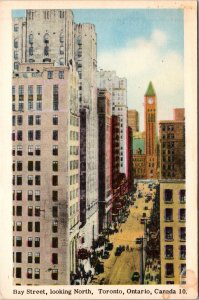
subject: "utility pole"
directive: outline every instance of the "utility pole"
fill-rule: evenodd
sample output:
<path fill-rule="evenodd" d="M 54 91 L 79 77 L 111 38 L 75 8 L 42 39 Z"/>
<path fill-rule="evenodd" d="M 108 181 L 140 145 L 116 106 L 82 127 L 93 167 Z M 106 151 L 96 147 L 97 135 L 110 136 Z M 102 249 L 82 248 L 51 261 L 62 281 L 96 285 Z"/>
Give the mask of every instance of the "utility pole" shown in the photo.
<path fill-rule="evenodd" d="M 141 240 L 140 249 L 140 284 L 144 284 L 144 247 L 143 243 L 144 239 L 143 237 L 139 240 Z"/>

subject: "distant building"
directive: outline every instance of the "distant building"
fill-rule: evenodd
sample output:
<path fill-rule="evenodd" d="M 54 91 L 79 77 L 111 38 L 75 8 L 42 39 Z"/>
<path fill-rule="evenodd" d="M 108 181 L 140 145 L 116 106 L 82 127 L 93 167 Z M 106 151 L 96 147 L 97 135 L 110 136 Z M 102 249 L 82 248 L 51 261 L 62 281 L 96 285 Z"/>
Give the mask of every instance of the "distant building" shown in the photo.
<path fill-rule="evenodd" d="M 185 179 L 185 121 L 181 120 L 177 117 L 178 120 L 162 121 L 159 122 L 159 130 L 160 152 L 160 178 L 164 179 L 168 178 L 169 179 Z"/>
<path fill-rule="evenodd" d="M 124 175 L 127 176 L 127 82 L 126 78 L 121 78 L 117 76 L 115 71 L 107 71 L 101 70 L 97 72 L 97 87 L 99 88 L 103 88 L 110 92 L 111 96 L 111 105 L 112 115 L 115 115 L 119 117 L 120 133 L 120 142 L 119 140 L 120 145 L 120 149 L 119 153 L 120 159 L 120 173 L 126 174 Z"/>
<path fill-rule="evenodd" d="M 186 199 L 185 180 L 173 180 L 160 180 L 160 245 L 161 249 L 160 253 L 161 273 L 161 284 L 182 284 L 186 282 L 186 215 L 186 211 L 185 207 Z"/>
<path fill-rule="evenodd" d="M 130 126 L 131 127 L 133 132 L 138 132 L 139 130 L 139 115 L 138 111 L 137 111 L 133 109 L 128 109 L 128 126 Z"/>
<path fill-rule="evenodd" d="M 112 171 L 111 167 L 112 159 L 112 147 L 111 143 L 112 133 L 111 121 L 110 98 L 110 94 L 106 90 L 102 89 L 98 89 L 97 99 L 98 103 L 98 122 L 99 148 L 98 152 L 99 158 L 99 205 L 98 203 L 99 209 L 98 219 L 99 225 L 99 233 L 104 229 L 109 228 L 112 220 L 111 212 L 112 208 L 112 190 L 111 183 Z"/>
<path fill-rule="evenodd" d="M 133 186 L 133 171 L 132 167 L 133 157 L 132 145 L 133 139 L 132 129 L 129 125 L 128 127 L 128 131 L 127 138 L 128 136 L 127 149 L 127 173 L 128 183 L 128 187 L 129 191 L 132 190 Z"/>
<path fill-rule="evenodd" d="M 184 121 L 185 119 L 185 109 L 183 108 L 175 108 L 173 111 L 173 119 L 176 121 Z"/>
<path fill-rule="evenodd" d="M 31 64 L 20 64 L 18 74 L 13 76 L 12 99 L 12 111 L 13 131 L 12 135 L 13 145 L 13 220 L 14 224 L 13 231 L 13 264 L 14 284 L 21 285 L 41 285 L 70 284 L 70 271 L 75 272 L 77 264 L 77 258 L 76 253 L 78 245 L 80 220 L 79 204 L 79 175 L 80 171 L 79 158 L 79 107 L 77 94 L 78 88 L 78 73 L 71 67 L 55 67 L 51 64 Z"/>
<path fill-rule="evenodd" d="M 145 132 L 134 132 L 133 135 L 133 139 L 132 146 L 133 154 L 136 154 L 137 152 L 137 150 L 141 149 L 143 155 L 144 153 L 145 155 Z"/>

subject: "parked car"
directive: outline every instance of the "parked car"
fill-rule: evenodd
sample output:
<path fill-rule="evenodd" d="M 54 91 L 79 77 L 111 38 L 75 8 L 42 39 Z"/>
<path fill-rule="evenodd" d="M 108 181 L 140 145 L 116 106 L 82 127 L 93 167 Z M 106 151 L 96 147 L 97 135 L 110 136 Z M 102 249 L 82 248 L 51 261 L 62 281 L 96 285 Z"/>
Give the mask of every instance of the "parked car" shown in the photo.
<path fill-rule="evenodd" d="M 112 250 L 113 248 L 113 243 L 109 242 L 109 244 L 108 242 L 105 248 L 105 250 Z"/>
<path fill-rule="evenodd" d="M 120 256 L 122 252 L 120 248 L 119 250 L 119 247 L 117 247 L 115 252 L 115 256 Z"/>
<path fill-rule="evenodd" d="M 145 222 L 145 218 L 141 218 L 140 223 L 140 224 L 144 224 Z"/>
<path fill-rule="evenodd" d="M 137 244 L 141 244 L 141 238 L 136 238 L 136 242 L 135 243 Z"/>
<path fill-rule="evenodd" d="M 140 276 L 139 272 L 135 271 L 135 273 L 134 271 L 131 277 L 131 280 L 135 282 L 138 281 L 139 281 Z"/>
<path fill-rule="evenodd" d="M 98 263 L 95 268 L 96 274 L 99 274 L 104 272 L 104 265 L 102 263 Z"/>
<path fill-rule="evenodd" d="M 146 206 L 145 205 L 144 210 L 148 210 L 148 206 Z"/>
<path fill-rule="evenodd" d="M 142 216 L 143 216 L 144 219 L 146 217 L 146 213 L 144 211 Z"/>
<path fill-rule="evenodd" d="M 102 255 L 102 259 L 108 259 L 110 255 L 108 251 L 104 251 L 104 254 Z"/>

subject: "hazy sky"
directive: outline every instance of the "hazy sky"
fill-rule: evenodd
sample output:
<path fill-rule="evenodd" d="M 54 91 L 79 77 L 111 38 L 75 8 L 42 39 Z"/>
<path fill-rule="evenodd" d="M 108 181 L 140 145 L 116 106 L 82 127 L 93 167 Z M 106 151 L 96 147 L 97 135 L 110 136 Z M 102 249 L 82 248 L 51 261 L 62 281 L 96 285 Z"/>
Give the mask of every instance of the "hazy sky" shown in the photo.
<path fill-rule="evenodd" d="M 156 91 L 158 104 L 158 119 L 172 119 L 173 115 L 173 107 L 184 107 L 184 70 L 183 72 L 184 51 L 183 10 L 167 9 L 124 9 L 120 10 L 116 9 L 97 10 L 93 9 L 87 10 L 73 10 L 75 22 L 86 23 L 92 23 L 96 25 L 97 39 L 98 69 L 111 70 L 116 70 L 118 76 L 126 77 L 128 82 L 128 107 L 133 108 L 138 110 L 140 114 L 140 127 L 143 128 L 143 97 L 150 80 L 152 81 Z M 25 11 L 14 11 L 13 16 L 23 16 Z"/>

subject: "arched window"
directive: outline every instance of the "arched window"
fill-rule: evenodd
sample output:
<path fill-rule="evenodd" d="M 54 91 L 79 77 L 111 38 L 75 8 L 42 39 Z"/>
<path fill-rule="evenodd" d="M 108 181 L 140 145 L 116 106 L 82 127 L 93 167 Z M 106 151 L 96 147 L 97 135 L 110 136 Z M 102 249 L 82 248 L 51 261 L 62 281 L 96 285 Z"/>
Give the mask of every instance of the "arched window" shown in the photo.
<path fill-rule="evenodd" d="M 82 40 L 81 36 L 78 36 L 77 39 L 77 44 L 80 45 L 82 44 Z"/>
<path fill-rule="evenodd" d="M 47 56 L 49 55 L 49 48 L 50 47 L 46 46 L 44 48 L 44 55 Z"/>
<path fill-rule="evenodd" d="M 29 37 L 29 43 L 32 44 L 33 42 L 33 34 L 30 34 Z"/>
<path fill-rule="evenodd" d="M 44 36 L 44 43 L 49 43 L 49 34 L 47 32 Z"/>
<path fill-rule="evenodd" d="M 62 45 L 60 48 L 60 54 L 63 55 L 64 53 L 64 47 Z"/>
<path fill-rule="evenodd" d="M 33 47 L 30 47 L 29 50 L 29 55 L 32 56 L 33 54 Z"/>
<path fill-rule="evenodd" d="M 60 58 L 60 65 L 64 65 L 64 58 Z"/>
<path fill-rule="evenodd" d="M 14 42 L 14 48 L 18 48 L 18 39 L 15 39 Z"/>
<path fill-rule="evenodd" d="M 64 36 L 63 32 L 61 32 L 60 37 L 60 42 L 64 42 Z"/>

